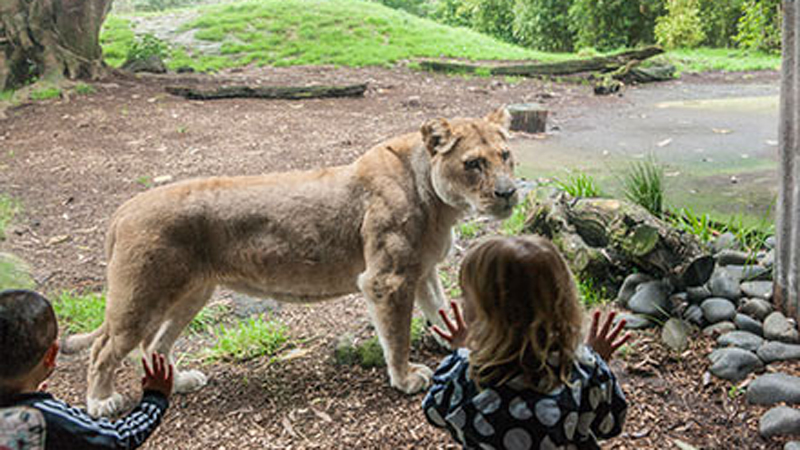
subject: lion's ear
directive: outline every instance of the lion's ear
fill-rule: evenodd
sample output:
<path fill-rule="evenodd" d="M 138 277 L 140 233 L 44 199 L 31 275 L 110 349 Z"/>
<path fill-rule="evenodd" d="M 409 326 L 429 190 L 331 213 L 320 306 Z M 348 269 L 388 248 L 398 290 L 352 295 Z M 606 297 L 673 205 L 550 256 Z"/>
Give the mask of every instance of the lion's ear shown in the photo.
<path fill-rule="evenodd" d="M 494 124 L 500 127 L 503 131 L 508 132 L 510 128 L 512 118 L 510 114 L 507 109 L 503 106 L 488 114 L 484 119 L 489 122 Z"/>
<path fill-rule="evenodd" d="M 423 141 L 431 155 L 446 153 L 452 149 L 456 141 L 454 138 L 450 125 L 446 119 L 439 118 L 428 121 L 422 125 L 421 130 Z"/>

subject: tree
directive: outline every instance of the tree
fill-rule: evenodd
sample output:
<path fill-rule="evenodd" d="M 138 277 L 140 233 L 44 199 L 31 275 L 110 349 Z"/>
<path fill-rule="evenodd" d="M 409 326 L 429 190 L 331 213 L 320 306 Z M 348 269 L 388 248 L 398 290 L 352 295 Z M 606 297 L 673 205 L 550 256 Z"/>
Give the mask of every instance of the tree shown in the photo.
<path fill-rule="evenodd" d="M 56 81 L 66 77 L 72 79 L 81 78 L 96 79 L 105 73 L 106 67 L 103 62 L 99 38 L 100 29 L 110 9 L 112 0 L 0 0 L 0 89 L 8 89 L 20 86 L 36 78 Z"/>

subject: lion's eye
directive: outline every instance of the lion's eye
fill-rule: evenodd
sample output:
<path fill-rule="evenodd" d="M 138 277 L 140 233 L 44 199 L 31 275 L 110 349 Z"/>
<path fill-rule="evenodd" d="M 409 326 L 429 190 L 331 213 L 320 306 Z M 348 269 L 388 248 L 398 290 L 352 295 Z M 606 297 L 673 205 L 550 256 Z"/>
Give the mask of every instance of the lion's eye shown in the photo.
<path fill-rule="evenodd" d="M 466 170 L 477 170 L 481 168 L 482 162 L 482 158 L 473 158 L 475 159 L 471 159 L 464 162 L 464 166 Z"/>
<path fill-rule="evenodd" d="M 507 161 L 510 157 L 511 156 L 510 152 L 506 150 L 501 153 L 501 157 L 503 161 Z"/>

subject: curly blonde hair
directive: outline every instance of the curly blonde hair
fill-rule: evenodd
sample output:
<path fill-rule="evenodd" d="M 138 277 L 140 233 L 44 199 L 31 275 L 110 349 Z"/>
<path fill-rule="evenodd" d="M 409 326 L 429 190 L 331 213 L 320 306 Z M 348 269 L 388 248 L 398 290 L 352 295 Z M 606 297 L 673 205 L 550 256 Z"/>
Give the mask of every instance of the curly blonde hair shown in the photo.
<path fill-rule="evenodd" d="M 505 383 L 520 373 L 527 386 L 540 392 L 548 392 L 562 384 L 568 384 L 576 352 L 581 336 L 583 313 L 571 272 L 557 248 L 549 240 L 539 237 L 512 237 L 508 238 L 490 238 L 471 249 L 463 261 L 460 272 L 460 284 L 469 305 L 465 307 L 470 325 L 467 344 L 470 349 L 470 377 L 480 386 Z"/>

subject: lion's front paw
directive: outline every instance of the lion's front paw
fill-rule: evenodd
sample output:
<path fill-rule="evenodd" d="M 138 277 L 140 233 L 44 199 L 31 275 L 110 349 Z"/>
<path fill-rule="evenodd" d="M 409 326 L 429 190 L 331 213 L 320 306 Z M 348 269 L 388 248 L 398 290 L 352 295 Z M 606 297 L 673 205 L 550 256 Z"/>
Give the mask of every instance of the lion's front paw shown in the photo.
<path fill-rule="evenodd" d="M 408 375 L 403 379 L 398 380 L 392 377 L 391 383 L 393 387 L 407 394 L 414 394 L 422 391 L 428 388 L 433 375 L 433 371 L 425 365 L 411 363 L 409 368 Z"/>
<path fill-rule="evenodd" d="M 207 377 L 201 372 L 197 370 L 189 370 L 176 373 L 174 391 L 176 393 L 190 393 L 199 390 L 207 384 Z"/>
<path fill-rule="evenodd" d="M 125 400 L 120 394 L 115 392 L 110 397 L 103 399 L 99 399 L 87 398 L 87 410 L 89 414 L 94 417 L 110 417 L 119 414 L 124 408 L 125 404 Z"/>

